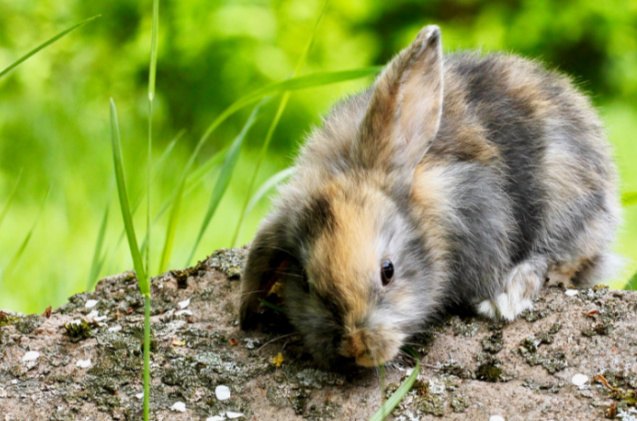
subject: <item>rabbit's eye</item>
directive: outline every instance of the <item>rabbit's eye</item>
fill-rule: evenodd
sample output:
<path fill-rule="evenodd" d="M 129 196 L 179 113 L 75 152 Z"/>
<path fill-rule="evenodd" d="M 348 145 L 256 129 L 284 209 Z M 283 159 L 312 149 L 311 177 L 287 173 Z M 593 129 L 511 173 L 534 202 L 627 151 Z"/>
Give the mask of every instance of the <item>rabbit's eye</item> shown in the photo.
<path fill-rule="evenodd" d="M 393 263 L 389 260 L 384 260 L 381 264 L 381 279 L 383 286 L 385 286 L 389 284 L 392 280 L 394 273 L 394 268 Z"/>

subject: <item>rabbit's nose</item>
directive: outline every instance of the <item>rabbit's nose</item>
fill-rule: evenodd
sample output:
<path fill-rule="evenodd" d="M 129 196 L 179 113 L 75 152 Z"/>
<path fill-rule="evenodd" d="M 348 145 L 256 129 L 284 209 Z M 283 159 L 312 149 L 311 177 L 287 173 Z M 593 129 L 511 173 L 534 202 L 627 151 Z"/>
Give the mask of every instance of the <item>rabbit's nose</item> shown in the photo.
<path fill-rule="evenodd" d="M 357 331 L 343 337 L 340 348 L 339 352 L 342 356 L 355 358 L 363 354 L 367 351 L 366 347 L 364 343 L 363 333 L 361 331 Z"/>

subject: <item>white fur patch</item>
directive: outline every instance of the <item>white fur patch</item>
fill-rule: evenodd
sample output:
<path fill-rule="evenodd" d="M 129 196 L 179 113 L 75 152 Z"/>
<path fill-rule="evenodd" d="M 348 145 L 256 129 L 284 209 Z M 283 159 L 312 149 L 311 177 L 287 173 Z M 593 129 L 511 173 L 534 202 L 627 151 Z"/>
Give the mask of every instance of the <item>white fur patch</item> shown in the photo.
<path fill-rule="evenodd" d="M 542 267 L 546 262 L 542 260 L 529 259 L 519 264 L 512 269 L 505 282 L 504 291 L 492 299 L 482 301 L 478 304 L 476 309 L 479 314 L 493 319 L 500 318 L 510 321 L 514 320 L 520 313 L 533 307 L 533 300 L 539 292 L 543 283 L 542 274 L 543 272 Z"/>

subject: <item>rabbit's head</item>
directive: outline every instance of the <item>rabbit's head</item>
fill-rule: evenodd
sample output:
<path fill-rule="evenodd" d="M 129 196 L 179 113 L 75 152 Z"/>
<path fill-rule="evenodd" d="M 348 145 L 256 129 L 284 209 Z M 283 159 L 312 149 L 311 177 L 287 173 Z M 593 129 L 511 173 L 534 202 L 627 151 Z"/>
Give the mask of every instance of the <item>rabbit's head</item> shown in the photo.
<path fill-rule="evenodd" d="M 240 320 L 243 328 L 250 328 L 257 322 L 268 294 L 280 297 L 287 316 L 293 325 L 303 336 L 306 346 L 318 361 L 330 365 L 342 358 L 351 358 L 360 366 L 376 366 L 394 358 L 407 338 L 418 330 L 427 318 L 438 293 L 432 268 L 436 257 L 411 208 L 413 184 L 418 165 L 439 129 L 442 109 L 443 73 L 440 34 L 438 27 L 428 26 L 419 33 L 415 41 L 392 61 L 377 79 L 358 112 L 333 113 L 328 129 L 310 141 L 296 167 L 296 175 L 282 190 L 274 211 L 266 219 L 252 244 L 242 280 Z M 342 140 L 330 143 L 323 140 L 335 136 Z M 334 133 L 339 127 L 343 128 L 343 133 Z"/>

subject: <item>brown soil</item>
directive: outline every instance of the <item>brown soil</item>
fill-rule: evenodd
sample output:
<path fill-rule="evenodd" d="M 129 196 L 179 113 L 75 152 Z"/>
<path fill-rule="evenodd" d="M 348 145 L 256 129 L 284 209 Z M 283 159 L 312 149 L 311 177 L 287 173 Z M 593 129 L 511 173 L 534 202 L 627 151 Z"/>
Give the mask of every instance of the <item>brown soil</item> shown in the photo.
<path fill-rule="evenodd" d="M 429 419 L 486 420 L 498 414 L 507 420 L 586 420 L 607 417 L 637 420 L 636 400 L 637 378 L 637 293 L 603 289 L 582 290 L 572 296 L 557 286 L 545 291 L 533 310 L 507 326 L 475 318 L 450 317 L 416 339 L 423 368 L 414 386 L 392 415 L 396 420 Z M 152 418 L 157 420 L 226 419 L 243 414 L 237 419 L 368 419 L 379 407 L 383 398 L 377 370 L 358 370 L 342 373 L 321 371 L 303 351 L 296 334 L 241 332 L 237 323 L 238 277 L 245 250 L 219 251 L 195 267 L 156 278 L 153 282 Z M 48 315 L 21 316 L 0 311 L 0 415 L 6 420 L 40 419 L 75 420 L 140 419 L 142 350 L 143 302 L 131 273 L 103 279 L 94 293 L 72 296 L 67 304 Z M 388 365 L 384 371 L 384 396 L 389 396 L 409 374 L 414 363 L 405 358 Z M 228 386 L 231 398 L 220 401 L 214 393 L 218 386 Z M 575 375 L 586 375 L 582 385 L 573 385 Z M 177 401 L 185 405 L 184 413 L 179 411 Z"/>

